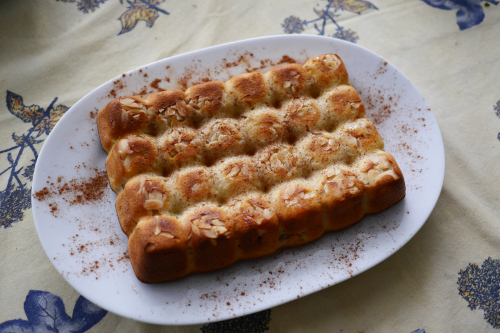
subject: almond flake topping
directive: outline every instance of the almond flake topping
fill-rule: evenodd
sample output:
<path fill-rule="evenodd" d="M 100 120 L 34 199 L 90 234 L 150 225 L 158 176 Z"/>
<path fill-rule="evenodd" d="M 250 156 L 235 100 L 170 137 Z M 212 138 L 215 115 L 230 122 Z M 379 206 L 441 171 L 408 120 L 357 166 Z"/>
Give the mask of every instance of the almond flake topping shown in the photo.
<path fill-rule="evenodd" d="M 300 187 L 293 187 L 291 186 L 284 189 L 283 196 L 282 196 L 287 206 L 289 206 L 293 204 L 298 205 L 300 206 L 299 202 L 302 201 L 311 199 L 315 197 L 315 193 Z"/>
<path fill-rule="evenodd" d="M 118 142 L 118 152 L 120 155 L 125 154 L 133 154 L 134 152 L 134 151 L 130 149 L 129 142 L 127 139 L 123 139 Z"/>
<path fill-rule="evenodd" d="M 388 175 L 395 179 L 399 179 L 399 176 L 394 172 L 393 168 L 392 163 L 390 163 L 387 156 L 385 152 L 378 152 L 370 155 L 363 161 L 360 167 L 360 180 L 364 182 L 364 184 L 370 186 L 374 186 L 379 180 Z"/>
<path fill-rule="evenodd" d="M 239 211 L 248 218 L 252 219 L 255 222 L 259 225 L 265 220 L 269 220 L 273 218 L 276 213 L 274 209 L 270 207 L 268 208 L 263 208 L 263 205 L 257 201 L 252 199 L 248 199 L 241 202 L 238 202 L 237 209 Z"/>
<path fill-rule="evenodd" d="M 121 109 L 121 118 L 124 128 L 127 124 L 130 116 L 137 120 L 140 116 L 141 113 L 146 114 L 146 110 L 142 103 L 138 103 L 138 102 L 131 98 L 125 98 L 118 100 L 120 101 Z"/>
<path fill-rule="evenodd" d="M 175 236 L 171 233 L 163 231 L 158 235 L 164 236 L 168 238 L 175 238 Z"/>
<path fill-rule="evenodd" d="M 356 185 L 355 181 L 356 177 L 353 175 L 346 175 L 343 171 L 335 170 L 328 174 L 325 179 L 323 189 L 323 196 L 324 196 L 332 191 L 332 195 L 340 199 L 348 192 L 352 194 L 358 193 L 360 190 Z"/>
<path fill-rule="evenodd" d="M 123 139 L 119 141 L 118 140 L 118 145 L 117 147 L 118 153 L 121 159 L 126 170 L 129 170 L 133 161 L 135 157 L 139 156 L 141 154 L 134 152 L 130 147 L 129 142 L 127 139 Z"/>
<path fill-rule="evenodd" d="M 185 120 L 187 115 L 187 109 L 186 104 L 184 101 L 180 100 L 175 102 L 175 104 L 168 107 L 159 111 L 160 114 L 164 115 L 172 120 L 177 120 L 175 121 L 181 122 Z"/>
<path fill-rule="evenodd" d="M 200 233 L 209 238 L 214 239 L 218 238 L 221 234 L 228 238 L 232 235 L 226 227 L 225 228 L 225 223 L 219 219 L 217 214 L 204 214 L 200 217 L 192 220 L 192 231 L 195 233 L 200 234 Z"/>
<path fill-rule="evenodd" d="M 323 61 L 327 67 L 328 67 L 333 70 L 337 69 L 341 63 L 340 59 L 332 55 L 326 55 Z"/>
<path fill-rule="evenodd" d="M 162 208 L 164 203 L 165 198 L 164 194 L 155 190 L 155 191 L 148 193 L 146 193 L 146 199 L 143 205 L 146 210 L 158 210 Z"/>

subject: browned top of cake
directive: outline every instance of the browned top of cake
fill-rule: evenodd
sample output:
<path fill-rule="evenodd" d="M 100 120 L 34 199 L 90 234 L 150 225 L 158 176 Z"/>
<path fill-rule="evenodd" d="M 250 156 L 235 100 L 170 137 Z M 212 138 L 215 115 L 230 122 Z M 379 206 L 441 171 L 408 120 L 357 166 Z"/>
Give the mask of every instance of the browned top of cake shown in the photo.
<path fill-rule="evenodd" d="M 226 82 L 214 81 L 193 86 L 185 91 L 173 90 L 156 93 L 145 99 L 135 96 L 116 99 L 101 110 L 97 118 L 102 147 L 108 154 L 106 165 L 111 187 L 118 195 L 117 210 L 122 228 L 131 240 L 131 250 L 152 254 L 162 249 L 193 248 L 202 239 L 209 239 L 220 246 L 222 240 L 231 243 L 231 237 L 239 237 L 239 259 L 266 255 L 264 250 L 244 255 L 245 239 L 254 232 L 276 234 L 276 240 L 290 247 L 306 242 L 304 237 L 294 238 L 295 228 L 289 221 L 319 220 L 311 215 L 336 209 L 335 226 L 319 223 L 315 231 L 310 226 L 311 240 L 326 231 L 337 230 L 356 222 L 365 214 L 381 211 L 404 197 L 404 183 L 400 169 L 391 155 L 383 151 L 383 142 L 373 123 L 365 117 L 364 105 L 349 80 L 345 65 L 337 55 L 328 54 L 309 59 L 304 65 L 292 64 L 276 67 L 264 74 L 256 72 L 236 76 Z M 192 258 L 186 271 L 210 270 Z M 372 192 L 382 199 L 377 201 L 367 194 Z"/>

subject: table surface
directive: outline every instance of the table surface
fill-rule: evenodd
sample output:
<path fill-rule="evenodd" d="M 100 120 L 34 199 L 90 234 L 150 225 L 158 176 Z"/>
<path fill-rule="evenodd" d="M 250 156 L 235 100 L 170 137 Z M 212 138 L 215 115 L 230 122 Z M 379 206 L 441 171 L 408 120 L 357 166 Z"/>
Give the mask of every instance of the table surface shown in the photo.
<path fill-rule="evenodd" d="M 69 0 L 23 1 L 7 0 L 0 3 L 0 142 L 0 249 L 2 256 L 0 275 L 0 332 L 316 332 L 493 332 L 500 329 L 500 255 L 499 200 L 500 170 L 497 166 L 500 146 L 500 3 L 496 1 L 467 0 L 379 1 L 347 0 L 290 1 L 226 1 L 104 0 Z M 346 281 L 293 301 L 234 319 L 188 326 L 162 326 L 149 324 L 116 315 L 90 302 L 73 289 L 52 264 L 43 249 L 35 228 L 31 206 L 31 190 L 35 165 L 43 145 L 58 120 L 84 96 L 102 84 L 122 74 L 159 60 L 212 46 L 251 38 L 285 34 L 320 35 L 355 43 L 378 54 L 402 71 L 417 88 L 428 103 L 439 125 L 444 143 L 446 164 L 443 188 L 433 211 L 420 231 L 402 248 L 380 264 Z"/>

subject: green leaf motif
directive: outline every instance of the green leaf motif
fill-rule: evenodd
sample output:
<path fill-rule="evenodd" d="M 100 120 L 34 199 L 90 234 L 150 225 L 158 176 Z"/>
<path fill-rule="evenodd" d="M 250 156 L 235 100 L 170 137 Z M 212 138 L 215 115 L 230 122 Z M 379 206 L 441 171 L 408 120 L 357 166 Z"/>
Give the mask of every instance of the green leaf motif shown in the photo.
<path fill-rule="evenodd" d="M 120 31 L 119 35 L 130 31 L 137 25 L 138 21 L 142 20 L 146 22 L 146 26 L 151 28 L 154 24 L 156 20 L 159 16 L 158 11 L 169 14 L 155 6 L 165 0 L 134 0 L 133 2 L 129 1 L 130 6 L 127 9 L 119 18 L 121 22 L 122 26 L 122 30 Z"/>
<path fill-rule="evenodd" d="M 378 9 L 376 6 L 371 3 L 367 1 L 359 0 L 331 0 L 331 6 L 335 8 L 337 8 L 354 13 L 359 14 L 363 11 L 370 9 Z"/>
<path fill-rule="evenodd" d="M 25 106 L 23 100 L 21 96 L 11 92 L 7 91 L 6 103 L 8 108 L 11 113 L 17 117 L 25 122 L 32 122 L 38 119 L 43 115 L 44 111 L 41 107 L 37 105 Z"/>

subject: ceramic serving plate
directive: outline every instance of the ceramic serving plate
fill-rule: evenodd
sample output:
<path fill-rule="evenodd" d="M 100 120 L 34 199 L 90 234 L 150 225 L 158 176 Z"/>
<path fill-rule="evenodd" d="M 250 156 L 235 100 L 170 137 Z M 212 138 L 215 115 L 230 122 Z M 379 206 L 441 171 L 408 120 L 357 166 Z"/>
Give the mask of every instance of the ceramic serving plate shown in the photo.
<path fill-rule="evenodd" d="M 421 94 L 405 75 L 381 57 L 355 44 L 321 36 L 287 35 L 260 38 L 230 43 L 164 59 L 118 76 L 86 95 L 69 110 L 57 124 L 43 146 L 36 165 L 33 184 L 33 215 L 38 235 L 45 251 L 57 270 L 81 295 L 101 307 L 118 315 L 149 323 L 174 325 L 207 323 L 246 315 L 282 304 L 339 283 L 373 267 L 397 251 L 413 237 L 425 222 L 434 207 L 442 187 L 444 174 L 444 150 L 441 135 L 435 118 Z M 385 212 L 364 218 L 362 222 L 344 231 L 328 234 L 312 244 L 287 250 L 265 259 L 239 263 L 227 269 L 212 273 L 195 275 L 179 281 L 154 285 L 143 284 L 136 279 L 127 256 L 127 238 L 121 231 L 114 207 L 116 195 L 106 186 L 99 185 L 104 176 L 106 153 L 101 149 L 95 118 L 98 111 L 114 98 L 132 95 L 146 96 L 161 89 L 186 88 L 193 84 L 209 80 L 225 81 L 235 75 L 257 70 L 264 72 L 273 66 L 294 61 L 303 63 L 306 59 L 326 53 L 336 53 L 342 58 L 347 68 L 352 85 L 357 89 L 367 108 L 367 117 L 373 120 L 385 142 L 385 150 L 393 154 L 404 174 L 407 186 L 406 198 Z M 80 190 L 87 191 L 83 199 L 78 197 Z M 48 194 L 40 195 L 45 188 Z"/>

